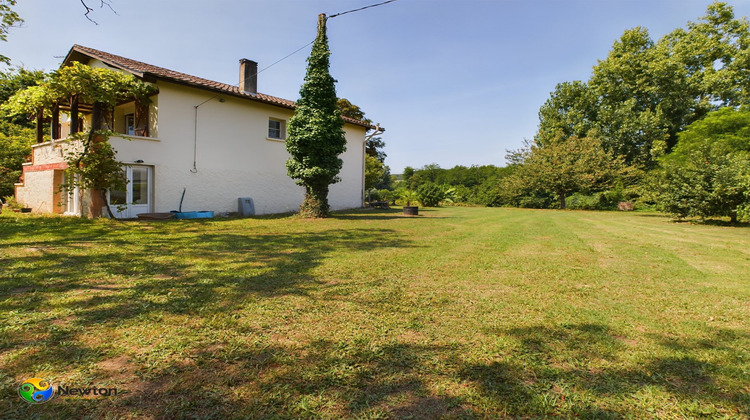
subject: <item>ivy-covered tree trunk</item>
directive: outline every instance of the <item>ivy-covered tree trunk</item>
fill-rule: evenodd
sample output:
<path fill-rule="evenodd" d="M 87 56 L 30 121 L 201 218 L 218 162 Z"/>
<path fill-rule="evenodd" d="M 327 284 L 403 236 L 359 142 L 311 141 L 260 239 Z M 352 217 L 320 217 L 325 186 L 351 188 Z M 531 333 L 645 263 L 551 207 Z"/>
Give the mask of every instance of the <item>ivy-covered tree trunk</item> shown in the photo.
<path fill-rule="evenodd" d="M 329 72 L 329 50 L 326 32 L 326 15 L 319 15 L 317 36 L 308 59 L 307 71 L 294 115 L 289 121 L 286 147 L 291 156 L 286 165 L 289 176 L 305 189 L 305 197 L 300 209 L 300 214 L 306 217 L 325 217 L 329 215 L 328 193 L 329 185 L 339 181 L 338 174 L 342 166 L 342 161 L 338 156 L 346 150 L 346 141 L 335 89 L 335 81 Z"/>

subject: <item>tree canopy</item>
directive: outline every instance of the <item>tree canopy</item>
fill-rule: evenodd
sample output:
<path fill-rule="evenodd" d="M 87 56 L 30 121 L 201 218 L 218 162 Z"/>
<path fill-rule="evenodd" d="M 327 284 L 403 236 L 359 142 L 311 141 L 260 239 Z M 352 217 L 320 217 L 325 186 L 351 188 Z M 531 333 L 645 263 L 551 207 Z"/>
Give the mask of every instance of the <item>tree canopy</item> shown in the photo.
<path fill-rule="evenodd" d="M 596 64 L 589 80 L 559 83 L 539 111 L 539 128 L 533 140 L 520 149 L 509 153 L 507 161 L 518 170 L 502 182 L 504 201 L 519 204 L 525 201 L 541 206 L 550 206 L 549 198 L 556 197 L 563 209 L 567 194 L 608 194 L 606 209 L 616 199 L 642 198 L 643 202 L 680 217 L 696 216 L 700 217 L 727 216 L 735 220 L 742 215 L 750 192 L 745 192 L 750 179 L 746 174 L 750 152 L 749 130 L 750 116 L 744 107 L 750 106 L 750 25 L 745 17 L 736 19 L 732 7 L 720 1 L 708 6 L 704 16 L 654 41 L 646 28 L 636 27 L 625 31 L 614 43 L 607 56 Z"/>
<path fill-rule="evenodd" d="M 17 4 L 17 0 L 0 0 L 0 41 L 7 41 L 8 32 L 10 28 L 19 23 L 23 22 L 23 19 L 11 8 Z M 0 62 L 7 64 L 10 64 L 10 58 L 0 54 Z"/>
<path fill-rule="evenodd" d="M 702 118 L 709 112 L 725 106 L 734 107 L 750 103 L 749 83 L 750 75 L 750 26 L 745 18 L 735 18 L 733 10 L 727 3 L 716 2 L 708 6 L 705 16 L 696 22 L 689 22 L 686 28 L 677 29 L 654 42 L 645 28 L 639 27 L 627 30 L 613 45 L 607 57 L 596 64 L 589 82 L 578 81 L 559 83 L 539 112 L 540 125 L 535 140 L 537 145 L 542 146 L 556 139 L 587 136 L 599 137 L 607 150 L 615 155 L 622 156 L 626 163 L 648 169 L 655 167 L 657 159 L 676 145 L 678 134 L 688 125 Z"/>
<path fill-rule="evenodd" d="M 750 218 L 750 111 L 741 109 L 724 108 L 710 113 L 705 118 L 692 124 L 679 134 L 679 141 L 673 152 L 661 159 L 662 168 L 654 173 L 651 181 L 655 199 L 660 210 L 681 218 L 688 217 L 699 217 L 728 216 L 733 223 L 740 218 Z"/>
<path fill-rule="evenodd" d="M 559 141 L 543 146 L 533 145 L 527 150 L 523 162 L 512 175 L 504 179 L 506 189 L 513 191 L 518 191 L 519 195 L 542 191 L 557 196 L 561 209 L 566 208 L 565 200 L 568 195 L 575 192 L 589 192 L 606 189 L 612 184 L 617 177 L 623 174 L 624 168 L 621 158 L 616 158 L 606 151 L 601 141 L 593 137 L 572 137 L 564 141 Z"/>

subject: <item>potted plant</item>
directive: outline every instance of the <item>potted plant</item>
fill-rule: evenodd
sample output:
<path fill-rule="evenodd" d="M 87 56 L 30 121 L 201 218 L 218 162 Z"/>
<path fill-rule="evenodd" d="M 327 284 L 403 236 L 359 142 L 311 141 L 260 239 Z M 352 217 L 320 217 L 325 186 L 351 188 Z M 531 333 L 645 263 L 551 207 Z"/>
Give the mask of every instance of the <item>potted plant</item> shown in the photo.
<path fill-rule="evenodd" d="M 5 203 L 3 206 L 10 210 L 14 211 L 15 212 L 22 212 L 23 210 L 22 205 L 16 201 L 15 197 L 11 196 L 7 196 L 6 198 L 5 196 Z M 30 212 L 31 208 L 27 211 L 23 211 L 26 212 Z"/>
<path fill-rule="evenodd" d="M 411 206 L 412 201 L 418 201 L 417 195 L 414 191 L 410 190 L 404 190 L 400 192 L 400 197 L 405 201 L 405 205 L 403 208 L 403 214 L 413 216 L 418 214 L 418 206 Z"/>

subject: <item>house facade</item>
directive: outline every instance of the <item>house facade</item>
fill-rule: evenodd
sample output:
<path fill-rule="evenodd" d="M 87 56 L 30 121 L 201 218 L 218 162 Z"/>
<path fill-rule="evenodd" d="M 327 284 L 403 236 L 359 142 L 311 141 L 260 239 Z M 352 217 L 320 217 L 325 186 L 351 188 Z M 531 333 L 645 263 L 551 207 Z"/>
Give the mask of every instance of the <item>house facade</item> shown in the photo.
<path fill-rule="evenodd" d="M 145 111 L 132 102 L 117 104 L 109 123 L 113 131 L 123 134 L 109 138 L 129 181 L 125 191 L 111 191 L 108 197 L 110 205 L 119 205 L 118 218 L 134 218 L 140 213 L 166 212 L 177 210 L 184 192 L 182 211 L 238 212 L 238 198 L 252 198 L 256 215 L 296 211 L 303 199 L 303 189 L 287 176 L 285 163 L 289 156 L 285 149 L 286 126 L 294 111 L 294 102 L 257 92 L 257 64 L 249 60 L 240 60 L 240 84 L 236 86 L 215 82 L 162 68 L 75 44 L 62 65 L 68 65 L 75 61 L 94 67 L 105 67 L 129 73 L 155 86 L 158 90 Z M 55 213 L 79 215 L 85 204 L 85 194 L 79 191 L 59 191 L 65 175 L 65 156 L 76 144 L 66 139 L 77 120 L 85 132 L 91 117 L 84 106 L 74 112 L 72 106 L 64 109 L 60 117 L 53 118 L 52 137 L 33 146 L 32 161 L 25 165 L 21 182 L 16 185 L 16 200 L 38 213 Z M 339 183 L 331 185 L 328 201 L 334 210 L 362 207 L 364 198 L 364 171 L 366 131 L 374 127 L 364 122 L 345 118 L 346 151 L 340 157 L 343 161 Z"/>

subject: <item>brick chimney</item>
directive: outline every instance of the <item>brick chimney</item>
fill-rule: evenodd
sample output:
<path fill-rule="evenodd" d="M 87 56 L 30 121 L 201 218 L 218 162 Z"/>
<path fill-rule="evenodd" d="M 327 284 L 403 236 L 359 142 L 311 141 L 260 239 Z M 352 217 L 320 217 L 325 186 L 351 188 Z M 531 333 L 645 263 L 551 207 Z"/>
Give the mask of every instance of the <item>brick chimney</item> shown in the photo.
<path fill-rule="evenodd" d="M 246 93 L 257 94 L 257 78 L 258 66 L 257 62 L 244 58 L 240 60 L 240 75 L 239 90 Z"/>

